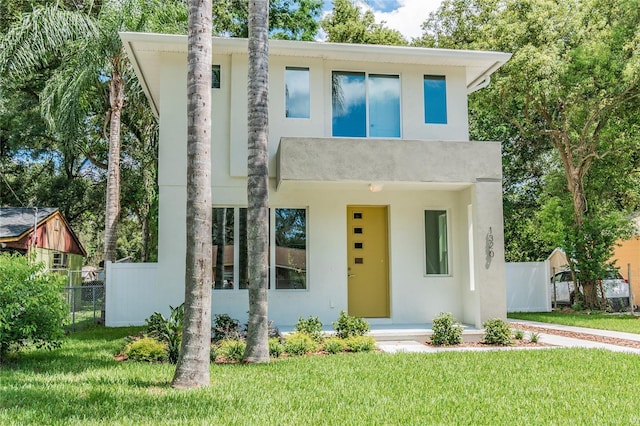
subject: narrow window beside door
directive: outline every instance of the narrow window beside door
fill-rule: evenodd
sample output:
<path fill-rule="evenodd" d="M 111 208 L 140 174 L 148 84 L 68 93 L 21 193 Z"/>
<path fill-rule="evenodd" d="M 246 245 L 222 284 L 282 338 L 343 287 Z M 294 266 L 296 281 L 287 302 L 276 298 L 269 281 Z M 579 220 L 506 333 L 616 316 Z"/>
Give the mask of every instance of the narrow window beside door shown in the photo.
<path fill-rule="evenodd" d="M 425 231 L 426 275 L 449 275 L 448 260 L 448 240 L 447 217 L 447 212 L 443 210 L 425 210 Z"/>

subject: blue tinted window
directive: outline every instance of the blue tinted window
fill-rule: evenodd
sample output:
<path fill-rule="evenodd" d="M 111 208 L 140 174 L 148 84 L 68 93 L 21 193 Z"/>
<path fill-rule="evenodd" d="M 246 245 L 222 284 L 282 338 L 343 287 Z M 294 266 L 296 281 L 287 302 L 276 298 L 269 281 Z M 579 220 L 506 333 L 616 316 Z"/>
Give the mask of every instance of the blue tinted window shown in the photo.
<path fill-rule="evenodd" d="M 287 67 L 285 70 L 285 85 L 286 107 L 286 117 L 293 118 L 310 118 L 310 93 L 309 68 L 301 68 Z"/>
<path fill-rule="evenodd" d="M 425 123 L 434 124 L 447 124 L 446 80 L 444 76 L 424 75 L 424 97 L 425 119 Z"/>
<path fill-rule="evenodd" d="M 400 137 L 400 85 L 399 76 L 395 75 L 375 75 L 371 74 L 368 79 L 369 91 L 369 136 L 374 137 Z"/>
<path fill-rule="evenodd" d="M 365 73 L 334 71 L 332 75 L 332 132 L 333 136 L 344 137 L 366 137 L 366 98 Z"/>

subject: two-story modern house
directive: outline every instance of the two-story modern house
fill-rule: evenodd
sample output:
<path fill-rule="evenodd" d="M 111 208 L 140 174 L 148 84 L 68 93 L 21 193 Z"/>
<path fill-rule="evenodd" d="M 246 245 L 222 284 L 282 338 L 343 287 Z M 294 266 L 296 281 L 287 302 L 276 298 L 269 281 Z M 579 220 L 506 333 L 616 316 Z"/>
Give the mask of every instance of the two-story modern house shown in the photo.
<path fill-rule="evenodd" d="M 326 324 L 336 319 L 341 311 L 369 319 L 372 324 L 412 324 L 429 322 L 441 312 L 452 312 L 460 321 L 478 326 L 487 319 L 506 316 L 501 184 L 501 152 L 499 142 L 469 142 L 467 96 L 489 84 L 491 75 L 511 57 L 507 53 L 271 40 L 269 45 L 270 265 L 269 317 L 278 325 L 294 325 L 300 316 L 317 316 Z M 213 38 L 212 164 L 214 275 L 212 310 L 245 320 L 248 308 L 246 269 L 247 83 L 247 39 Z M 159 215 L 158 310 L 181 303 L 184 298 L 186 228 L 187 36 L 122 33 L 124 45 L 160 123 L 159 170 Z"/>

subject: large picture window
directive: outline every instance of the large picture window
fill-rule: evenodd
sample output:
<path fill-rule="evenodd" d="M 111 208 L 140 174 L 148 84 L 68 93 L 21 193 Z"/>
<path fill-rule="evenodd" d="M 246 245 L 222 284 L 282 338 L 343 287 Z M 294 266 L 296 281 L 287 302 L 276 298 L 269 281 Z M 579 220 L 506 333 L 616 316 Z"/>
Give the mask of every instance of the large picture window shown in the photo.
<path fill-rule="evenodd" d="M 447 212 L 443 210 L 425 210 L 425 233 L 426 271 L 427 275 L 449 275 L 448 256 L 448 239 L 447 216 Z"/>
<path fill-rule="evenodd" d="M 286 108 L 285 112 L 287 118 L 310 118 L 310 91 L 309 68 L 285 67 L 285 98 Z"/>
<path fill-rule="evenodd" d="M 230 207 L 226 208 L 216 207 L 213 211 L 212 239 L 213 288 L 218 290 L 248 289 L 247 213 L 247 209 Z M 275 289 L 307 289 L 306 271 L 307 253 L 306 209 L 276 208 L 269 213 L 275 215 L 275 220 L 270 219 L 270 233 L 275 240 L 275 252 L 269 256 L 270 271 L 275 271 Z M 273 288 L 273 274 L 270 278 L 269 288 Z"/>
<path fill-rule="evenodd" d="M 396 138 L 400 137 L 400 81 L 398 75 L 369 74 L 358 72 L 334 71 L 332 75 L 332 135 L 338 137 L 389 137 Z"/>
<path fill-rule="evenodd" d="M 446 80 L 445 76 L 431 75 L 425 75 L 423 87 L 424 93 L 424 103 L 425 123 L 430 124 L 447 124 L 447 109 L 446 86 Z"/>

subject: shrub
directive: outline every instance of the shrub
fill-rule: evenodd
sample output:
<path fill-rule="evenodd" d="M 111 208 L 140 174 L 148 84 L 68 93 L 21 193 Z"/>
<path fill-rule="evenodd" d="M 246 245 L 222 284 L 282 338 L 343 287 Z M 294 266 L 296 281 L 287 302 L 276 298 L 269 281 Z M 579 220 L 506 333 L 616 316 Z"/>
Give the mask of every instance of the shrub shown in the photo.
<path fill-rule="evenodd" d="M 305 333 L 296 332 L 289 335 L 285 338 L 284 348 L 286 352 L 290 355 L 295 356 L 299 356 L 317 350 L 318 344 L 310 336 Z"/>
<path fill-rule="evenodd" d="M 352 352 L 372 352 L 375 348 L 375 339 L 370 336 L 352 336 L 347 339 L 346 342 L 347 345 Z"/>
<path fill-rule="evenodd" d="M 336 332 L 336 336 L 340 338 L 346 338 L 354 336 L 361 336 L 367 333 L 370 328 L 368 323 L 365 319 L 349 316 L 343 311 L 341 311 L 339 318 L 334 322 L 332 324 Z"/>
<path fill-rule="evenodd" d="M 347 346 L 347 344 L 344 339 L 336 338 L 338 337 L 331 337 L 333 338 L 328 338 L 323 341 L 322 346 L 323 350 L 331 354 L 336 354 L 341 352 L 345 350 Z"/>
<path fill-rule="evenodd" d="M 140 339 L 133 341 L 125 346 L 124 353 L 129 360 L 143 362 L 160 362 L 165 360 L 168 356 L 168 351 L 166 345 L 155 338 L 149 337 L 145 337 Z"/>
<path fill-rule="evenodd" d="M 16 351 L 23 347 L 33 345 L 39 348 L 53 349 L 60 346 L 64 335 L 64 323 L 68 313 L 68 308 L 61 294 L 64 286 L 65 277 L 56 274 L 46 273 L 44 265 L 40 263 L 31 263 L 27 257 L 15 254 L 0 253 L 0 365 L 4 356 L 10 351 Z"/>
<path fill-rule="evenodd" d="M 483 327 L 485 328 L 485 332 L 484 339 L 485 343 L 489 344 L 508 345 L 512 343 L 511 338 L 511 331 L 507 322 L 499 318 L 494 318 L 496 319 L 491 319 L 483 323 Z"/>
<path fill-rule="evenodd" d="M 220 314 L 214 316 L 213 337 L 213 341 L 218 342 L 224 340 L 240 340 L 244 337 L 240 330 L 240 324 L 238 320 L 232 318 L 227 314 Z"/>
<path fill-rule="evenodd" d="M 281 343 L 279 338 L 272 337 L 274 338 L 269 338 L 268 342 L 269 352 L 270 357 L 277 358 L 281 356 L 285 349 L 284 350 L 284 345 Z"/>
<path fill-rule="evenodd" d="M 223 356 L 226 360 L 239 362 L 243 359 L 246 347 L 246 343 L 244 341 L 227 339 L 219 342 L 215 347 L 215 354 L 218 356 Z"/>
<path fill-rule="evenodd" d="M 149 318 L 145 320 L 146 326 L 145 333 L 151 337 L 155 338 L 167 345 L 168 354 L 167 358 L 170 363 L 175 364 L 178 358 L 181 342 L 184 313 L 184 303 L 175 308 L 170 306 L 171 313 L 168 319 L 165 319 L 162 314 L 158 312 L 154 312 Z"/>
<path fill-rule="evenodd" d="M 463 328 L 461 324 L 457 322 L 453 315 L 447 312 L 448 313 L 441 313 L 436 317 L 434 318 L 432 327 L 433 333 L 431 337 L 431 343 L 435 345 L 454 345 L 462 343 L 462 334 Z"/>
<path fill-rule="evenodd" d="M 530 335 L 530 341 L 533 343 L 538 343 L 540 334 L 536 332 L 531 332 Z"/>
<path fill-rule="evenodd" d="M 516 329 L 514 332 L 514 338 L 517 340 L 523 340 L 524 336 L 524 331 L 519 329 Z"/>
<path fill-rule="evenodd" d="M 310 316 L 306 319 L 300 317 L 295 327 L 295 331 L 305 333 L 309 335 L 313 339 L 317 342 L 321 341 L 323 337 L 322 328 L 323 330 L 323 323 L 316 317 L 312 317 Z"/>

